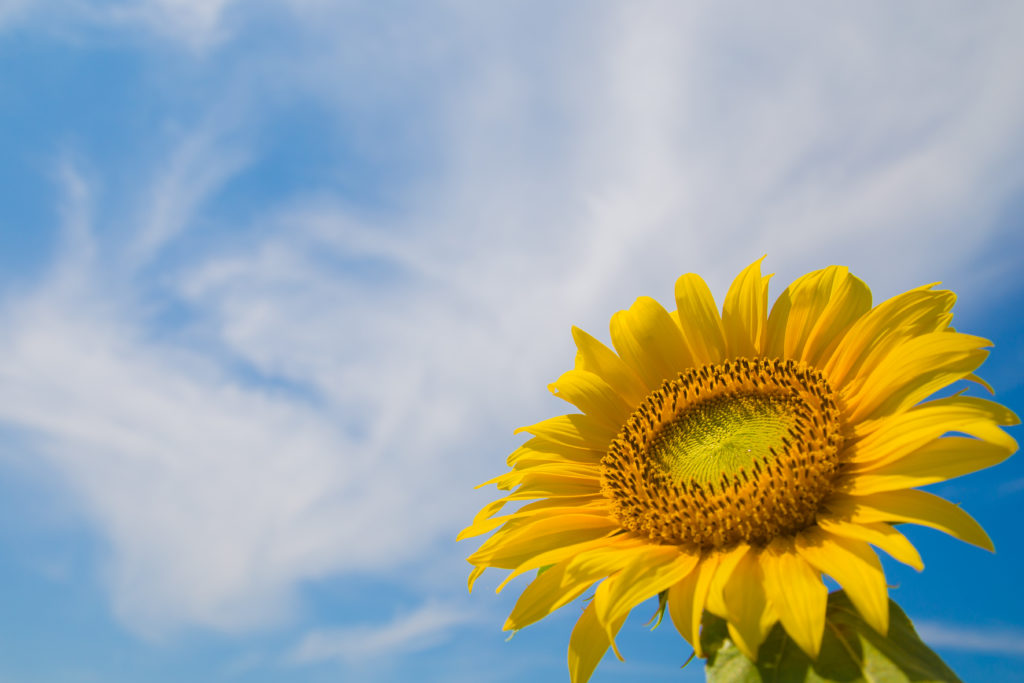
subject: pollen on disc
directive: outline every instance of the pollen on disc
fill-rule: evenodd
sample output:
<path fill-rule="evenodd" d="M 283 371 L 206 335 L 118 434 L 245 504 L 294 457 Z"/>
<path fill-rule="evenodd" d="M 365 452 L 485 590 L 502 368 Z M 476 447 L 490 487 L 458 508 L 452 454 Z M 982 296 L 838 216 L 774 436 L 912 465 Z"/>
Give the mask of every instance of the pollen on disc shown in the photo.
<path fill-rule="evenodd" d="M 666 381 L 635 410 L 602 461 L 602 490 L 612 500 L 614 513 L 624 527 L 663 543 L 694 545 L 707 548 L 724 548 L 741 541 L 762 545 L 779 535 L 795 533 L 813 523 L 821 501 L 830 493 L 841 442 L 838 412 L 831 388 L 820 373 L 792 360 L 741 359 L 694 369 Z"/>

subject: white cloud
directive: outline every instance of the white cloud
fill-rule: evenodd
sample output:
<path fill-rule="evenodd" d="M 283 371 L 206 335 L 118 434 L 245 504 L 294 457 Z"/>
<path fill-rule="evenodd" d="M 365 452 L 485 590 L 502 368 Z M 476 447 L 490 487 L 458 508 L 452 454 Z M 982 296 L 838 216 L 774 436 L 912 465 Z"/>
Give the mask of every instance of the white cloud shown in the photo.
<path fill-rule="evenodd" d="M 287 615 L 296 587 L 309 578 L 450 561 L 423 553 L 440 539 L 449 539 L 479 500 L 468 486 L 502 467 L 505 433 L 552 410 L 539 404 L 544 385 L 571 362 L 569 323 L 603 333 L 610 313 L 646 293 L 668 300 L 675 275 L 687 270 L 703 272 L 720 294 L 732 273 L 767 250 L 781 281 L 824 263 L 847 262 L 882 293 L 948 276 L 965 278 L 992 243 L 994 213 L 1022 183 L 1024 88 L 1014 67 L 1024 56 L 1011 27 L 1019 24 L 1015 5 L 934 9 L 895 18 L 889 5 L 856 5 L 813 16 L 786 6 L 738 17 L 717 9 L 654 3 L 608 4 L 539 21 L 524 11 L 449 4 L 444 15 L 356 16 L 354 8 L 295 4 L 307 40 L 297 53 L 243 55 L 253 71 L 209 106 L 212 116 L 162 162 L 155 180 L 120 189 L 149 208 L 127 239 L 113 239 L 104 222 L 124 223 L 124 216 L 97 215 L 85 177 L 67 167 L 69 233 L 76 242 L 36 292 L 0 305 L 0 419 L 34 431 L 42 454 L 63 471 L 110 547 L 109 582 L 119 614 L 144 631 L 191 622 L 225 630 L 254 626 Z M 225 139 L 274 115 L 267 102 L 282 93 L 334 107 L 341 129 L 365 147 L 386 146 L 393 134 L 413 142 L 419 175 L 402 176 L 389 211 L 356 210 L 347 196 L 252 196 L 257 222 L 231 242 L 205 243 L 170 267 L 158 257 L 211 219 L 204 208 L 261 149 Z M 180 12 L 199 32 L 213 30 L 226 2 L 205 10 L 151 2 L 145 12 Z M 408 130 L 382 132 L 371 125 L 383 111 Z M 182 311 L 183 323 L 160 320 L 164 307 Z M 359 18 L 386 28 L 368 38 Z M 348 657 L 327 639 L 323 656 Z M 450 576 L 432 590 L 451 590 Z"/>
<path fill-rule="evenodd" d="M 426 650 L 441 644 L 448 638 L 452 629 L 475 620 L 474 615 L 442 604 L 428 603 L 410 613 L 401 615 L 382 625 L 348 627 L 337 629 L 323 629 L 310 632 L 293 649 L 289 658 L 296 663 L 307 663 L 329 660 L 339 660 L 346 663 L 377 660 Z"/>
<path fill-rule="evenodd" d="M 935 648 L 964 651 L 980 655 L 1006 656 L 1019 658 L 1024 657 L 1024 631 L 1016 629 L 1009 629 L 985 627 L 969 627 L 959 624 L 950 624 L 932 621 L 917 621 L 915 627 L 922 639 L 930 646 Z"/>

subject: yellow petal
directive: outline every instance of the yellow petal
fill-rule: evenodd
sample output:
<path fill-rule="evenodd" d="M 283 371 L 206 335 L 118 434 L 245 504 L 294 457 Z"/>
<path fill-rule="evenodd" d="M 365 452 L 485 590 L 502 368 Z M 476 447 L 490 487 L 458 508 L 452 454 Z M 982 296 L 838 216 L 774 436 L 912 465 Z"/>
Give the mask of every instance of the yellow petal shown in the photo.
<path fill-rule="evenodd" d="M 606 452 L 604 448 L 596 449 L 582 449 L 558 443 L 539 437 L 532 437 L 520 446 L 509 455 L 506 462 L 511 467 L 522 461 L 529 462 L 562 460 L 563 461 L 598 463 Z"/>
<path fill-rule="evenodd" d="M 1004 446 L 965 437 L 945 437 L 934 441 L 894 462 L 889 462 L 843 476 L 836 481 L 836 489 L 852 495 L 860 495 L 918 487 L 950 479 L 998 464 L 1010 456 L 1014 452 Z"/>
<path fill-rule="evenodd" d="M 586 607 L 577 623 L 570 637 L 568 656 L 568 664 L 571 683 L 586 683 L 590 678 L 602 658 L 611 644 L 607 631 L 597 619 L 593 602 Z M 620 630 L 626 616 L 623 616 L 620 621 L 611 625 L 611 630 L 614 635 Z"/>
<path fill-rule="evenodd" d="M 562 375 L 557 381 L 548 386 L 553 394 L 574 405 L 587 415 L 600 420 L 617 431 L 622 427 L 632 411 L 620 394 L 611 387 L 597 374 L 583 370 L 570 370 Z"/>
<path fill-rule="evenodd" d="M 475 567 L 471 571 L 468 578 L 467 585 L 468 592 L 471 593 L 474 585 L 476 581 L 483 573 L 487 567 L 485 566 L 481 566 Z"/>
<path fill-rule="evenodd" d="M 699 633 L 702 616 L 713 576 L 717 568 L 719 558 L 719 554 L 711 554 L 699 559 L 697 567 L 669 589 L 668 602 L 668 611 L 677 630 L 693 647 L 698 657 L 703 656 Z"/>
<path fill-rule="evenodd" d="M 622 358 L 644 381 L 650 390 L 658 389 L 666 378 L 673 378 L 682 370 L 692 366 L 692 360 L 685 346 L 679 327 L 661 305 L 651 297 L 641 297 L 627 310 L 618 312 L 612 317 L 610 329 L 613 346 Z"/>
<path fill-rule="evenodd" d="M 837 495 L 826 504 L 835 516 L 853 523 L 887 522 L 891 523 L 906 522 L 931 527 L 964 541 L 990 551 L 994 550 L 991 540 L 979 524 L 959 507 L 935 495 L 919 490 L 898 490 L 859 496 Z"/>
<path fill-rule="evenodd" d="M 549 497 L 573 497 L 592 494 L 600 492 L 600 479 L 597 475 L 585 476 L 578 476 L 538 472 L 527 470 L 519 474 L 520 483 L 516 493 L 521 495 L 518 499 Z"/>
<path fill-rule="evenodd" d="M 519 597 L 514 608 L 503 626 L 503 630 L 519 630 L 545 617 L 554 611 L 582 595 L 599 577 L 588 580 L 582 578 L 574 582 L 565 579 L 567 561 L 561 563 L 548 569 L 530 583 Z"/>
<path fill-rule="evenodd" d="M 594 601 L 599 621 L 608 626 L 628 614 L 633 607 L 673 585 L 692 572 L 698 561 L 698 556 L 683 552 L 676 546 L 647 545 L 634 551 L 625 567 L 607 580 L 595 596 Z"/>
<path fill-rule="evenodd" d="M 816 569 L 829 575 L 844 589 L 867 623 L 882 635 L 887 635 L 889 619 L 888 592 L 882 567 L 877 555 L 865 542 L 833 535 L 819 529 L 811 528 L 798 535 L 795 544 L 798 552 Z"/>
<path fill-rule="evenodd" d="M 752 661 L 757 661 L 757 651 L 777 619 L 768 602 L 764 584 L 764 575 L 757 552 L 749 552 L 741 556 L 723 590 L 723 598 L 727 612 L 726 616 L 730 636 L 740 650 Z"/>
<path fill-rule="evenodd" d="M 725 604 L 723 592 L 725 587 L 737 565 L 750 550 L 750 546 L 744 543 L 724 552 L 716 552 L 719 559 L 717 568 L 712 579 L 705 608 L 712 613 L 724 618 L 728 618 L 728 609 Z"/>
<path fill-rule="evenodd" d="M 586 415 L 572 414 L 553 417 L 531 425 L 517 428 L 514 433 L 526 432 L 553 442 L 585 450 L 605 449 L 609 443 L 617 435 L 617 430 L 602 422 Z"/>
<path fill-rule="evenodd" d="M 918 403 L 940 389 L 970 374 L 980 366 L 988 354 L 981 348 L 992 344 L 988 340 L 974 336 L 948 332 L 937 332 L 907 339 L 893 348 L 871 372 L 842 392 L 850 411 L 847 419 L 852 423 L 894 413 Z"/>
<path fill-rule="evenodd" d="M 886 523 L 853 523 L 827 517 L 819 517 L 817 524 L 821 529 L 831 534 L 853 539 L 865 541 L 886 552 L 895 559 L 914 568 L 918 571 L 923 571 L 924 565 L 917 550 L 903 534 Z"/>
<path fill-rule="evenodd" d="M 932 284 L 898 295 L 878 305 L 851 325 L 824 366 L 824 373 L 833 386 L 842 386 L 847 383 L 847 378 L 855 376 L 864 368 L 868 371 L 878 359 L 885 356 L 893 346 L 908 338 L 945 329 L 950 321 L 950 311 L 956 299 L 953 293 L 945 290 L 931 291 Z"/>
<path fill-rule="evenodd" d="M 695 365 L 719 363 L 726 358 L 726 347 L 723 323 L 709 288 L 699 275 L 688 273 L 678 279 L 675 286 L 675 296 L 677 304 L 677 316 L 685 342 Z"/>
<path fill-rule="evenodd" d="M 765 355 L 801 360 L 816 366 L 838 344 L 847 328 L 871 308 L 871 293 L 865 283 L 851 274 L 847 267 L 832 266 L 807 274 L 794 281 L 774 303 L 768 321 Z"/>
<path fill-rule="evenodd" d="M 527 571 L 551 565 L 558 565 L 562 567 L 562 584 L 567 586 L 584 583 L 588 586 L 599 579 L 607 577 L 624 567 L 630 560 L 630 551 L 641 546 L 649 545 L 648 540 L 625 534 L 604 537 L 571 546 L 560 547 L 532 557 L 514 570 L 510 574 L 497 588 L 499 592 L 508 582 Z M 544 576 L 555 569 L 550 569 L 540 576 Z"/>
<path fill-rule="evenodd" d="M 619 531 L 619 525 L 607 515 L 593 514 L 573 514 L 533 521 L 514 528 L 507 533 L 500 530 L 491 537 L 474 553 L 467 560 L 474 565 L 488 565 L 501 568 L 514 569 L 534 556 L 553 549 L 593 540 Z"/>
<path fill-rule="evenodd" d="M 953 396 L 921 404 L 908 411 L 856 426 L 853 435 L 860 438 L 844 454 L 844 459 L 852 463 L 855 471 L 870 469 L 899 459 L 949 432 L 961 432 L 1002 446 L 1012 452 L 1016 450 L 1016 441 L 999 427 L 1020 424 L 1017 416 L 1000 404 L 984 399 L 965 396 Z"/>
<path fill-rule="evenodd" d="M 735 279 L 727 293 L 723 307 L 723 326 L 729 357 L 750 357 L 758 356 L 763 346 L 767 322 L 768 282 L 771 276 L 762 276 L 760 268 L 764 256 L 743 270 Z"/>
<path fill-rule="evenodd" d="M 642 402 L 649 391 L 641 378 L 615 353 L 595 338 L 579 328 L 573 327 L 572 332 L 577 348 L 576 368 L 593 372 L 602 378 L 625 399 L 628 404 L 635 406 Z"/>
<path fill-rule="evenodd" d="M 812 568 L 796 551 L 792 539 L 776 538 L 759 556 L 764 576 L 765 592 L 786 631 L 806 654 L 813 659 L 817 659 L 824 631 L 828 591 L 821 579 L 820 573 Z"/>
<path fill-rule="evenodd" d="M 555 516 L 566 514 L 604 512 L 608 510 L 607 498 L 601 497 L 556 498 L 539 500 L 523 506 L 512 514 L 495 517 L 483 516 L 484 511 L 489 512 L 494 504 L 485 507 L 471 525 L 460 532 L 457 537 L 456 541 L 481 535 L 511 521 L 530 519 L 538 519 L 545 516 Z M 496 502 L 504 504 L 503 499 Z"/>

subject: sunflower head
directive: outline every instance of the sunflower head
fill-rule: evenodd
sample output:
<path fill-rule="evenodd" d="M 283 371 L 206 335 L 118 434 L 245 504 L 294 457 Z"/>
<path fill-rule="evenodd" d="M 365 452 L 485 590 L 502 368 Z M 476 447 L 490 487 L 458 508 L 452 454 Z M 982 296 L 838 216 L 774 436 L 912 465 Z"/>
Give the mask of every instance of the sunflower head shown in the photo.
<path fill-rule="evenodd" d="M 991 540 L 966 511 L 917 488 L 996 464 L 1016 451 L 1016 443 L 1000 427 L 1017 424 L 1017 417 L 998 403 L 961 394 L 926 400 L 960 379 L 984 383 L 973 374 L 986 357 L 989 341 L 950 329 L 953 294 L 926 285 L 872 307 L 869 288 L 845 268 L 834 266 L 800 277 L 768 308 L 768 282 L 757 261 L 739 274 L 727 293 L 721 314 L 701 277 L 687 273 L 677 281 L 674 313 L 647 297 L 611 318 L 612 350 L 581 330 L 572 330 L 578 349 L 575 366 L 550 386 L 553 392 L 581 410 L 521 429 L 533 436 L 508 458 L 512 471 L 489 482 L 510 493 L 485 507 L 459 538 L 496 531 L 471 557 L 470 585 L 488 566 L 512 570 L 506 581 L 532 569 L 545 568 L 524 590 L 504 627 L 521 629 L 597 586 L 570 639 L 569 665 L 572 681 L 587 680 L 634 605 L 661 593 L 675 626 L 700 654 L 699 625 L 705 609 L 726 620 L 733 641 L 752 660 L 771 627 L 778 621 L 807 654 L 816 658 L 823 634 L 827 594 L 823 573 L 843 587 L 868 624 L 884 635 L 888 627 L 888 597 L 884 573 L 873 546 L 920 570 L 921 557 L 894 525 L 907 522 L 930 526 L 991 551 Z M 526 503 L 510 514 L 495 516 L 507 503 Z"/>

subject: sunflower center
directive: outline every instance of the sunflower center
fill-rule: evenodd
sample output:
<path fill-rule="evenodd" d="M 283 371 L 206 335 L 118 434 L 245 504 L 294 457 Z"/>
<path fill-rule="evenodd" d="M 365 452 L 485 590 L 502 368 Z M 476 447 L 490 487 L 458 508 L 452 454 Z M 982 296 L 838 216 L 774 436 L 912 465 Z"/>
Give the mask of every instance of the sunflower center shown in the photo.
<path fill-rule="evenodd" d="M 756 461 L 769 455 L 769 449 L 778 448 L 782 445 L 782 439 L 795 423 L 794 413 L 799 404 L 790 397 L 782 395 L 738 394 L 733 396 L 719 396 L 694 405 L 662 428 L 648 446 L 648 452 L 674 479 L 695 481 L 705 485 L 717 482 L 723 473 L 738 474 L 742 468 L 751 469 Z"/>
<path fill-rule="evenodd" d="M 602 490 L 613 502 L 613 511 L 624 527 L 666 544 L 688 544 L 708 548 L 724 548 L 741 541 L 764 545 L 776 536 L 796 533 L 814 523 L 815 513 L 831 490 L 841 440 L 838 411 L 831 388 L 820 373 L 792 360 L 740 359 L 687 371 L 665 382 L 634 411 L 602 461 Z"/>

